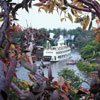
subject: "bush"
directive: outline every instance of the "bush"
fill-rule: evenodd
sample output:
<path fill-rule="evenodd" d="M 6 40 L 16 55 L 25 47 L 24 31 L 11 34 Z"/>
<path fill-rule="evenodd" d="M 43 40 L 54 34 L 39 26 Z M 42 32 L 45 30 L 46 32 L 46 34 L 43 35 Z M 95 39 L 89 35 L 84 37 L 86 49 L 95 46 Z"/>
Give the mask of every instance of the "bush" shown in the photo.
<path fill-rule="evenodd" d="M 71 87 L 72 86 L 74 88 L 79 88 L 77 87 L 81 84 L 81 80 L 80 77 L 76 75 L 74 70 L 70 70 L 67 68 L 65 68 L 59 72 L 58 71 L 58 75 L 63 77 L 66 81 L 72 81 Z"/>
<path fill-rule="evenodd" d="M 96 71 L 98 68 L 98 64 L 97 63 L 93 63 L 91 64 L 83 61 L 79 61 L 77 64 L 78 68 L 81 70 L 89 72 L 94 71 Z"/>

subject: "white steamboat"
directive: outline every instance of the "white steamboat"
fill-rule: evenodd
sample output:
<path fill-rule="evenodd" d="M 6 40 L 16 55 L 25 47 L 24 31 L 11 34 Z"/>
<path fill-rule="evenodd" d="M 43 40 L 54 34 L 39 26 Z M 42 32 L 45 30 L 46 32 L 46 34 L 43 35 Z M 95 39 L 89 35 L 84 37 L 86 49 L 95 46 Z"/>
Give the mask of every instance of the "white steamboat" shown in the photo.
<path fill-rule="evenodd" d="M 58 45 L 57 46 L 53 46 L 49 48 L 45 48 L 43 52 L 44 61 L 45 60 L 50 61 L 56 62 L 54 61 L 59 61 L 67 59 L 71 57 L 71 48 L 69 46 L 65 45 L 64 46 L 64 41 L 62 42 L 63 41 L 58 41 Z"/>

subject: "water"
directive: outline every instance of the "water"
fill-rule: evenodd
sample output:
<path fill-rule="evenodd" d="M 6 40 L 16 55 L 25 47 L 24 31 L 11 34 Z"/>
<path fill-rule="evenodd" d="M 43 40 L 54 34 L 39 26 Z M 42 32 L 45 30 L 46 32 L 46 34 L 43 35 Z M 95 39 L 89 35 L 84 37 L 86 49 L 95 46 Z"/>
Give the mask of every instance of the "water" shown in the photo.
<path fill-rule="evenodd" d="M 75 72 L 75 75 L 76 73 L 79 77 L 80 75 L 80 78 L 84 79 L 82 80 L 87 80 L 88 81 L 87 77 L 88 77 L 86 73 L 82 71 L 81 71 L 77 68 L 76 64 L 74 65 L 67 65 L 66 63 L 67 61 L 80 59 L 81 57 L 78 51 L 72 51 L 72 58 L 62 61 L 53 63 L 51 63 L 52 73 L 52 74 L 54 78 L 54 80 L 58 80 L 58 76 L 59 78 L 58 73 L 59 72 L 64 68 L 67 68 L 72 70 L 72 68 Z M 29 81 L 28 74 L 27 75 L 28 69 L 27 71 L 24 67 L 20 67 L 16 70 L 18 70 L 17 73 L 18 78 L 22 79 L 20 80 L 25 80 Z M 48 76 L 48 69 L 46 68 L 43 70 L 46 77 Z M 85 85 L 85 87 L 88 87 L 87 84 L 84 83 L 83 85 Z M 37 65 L 41 64 L 39 63 L 41 62 L 36 62 Z"/>

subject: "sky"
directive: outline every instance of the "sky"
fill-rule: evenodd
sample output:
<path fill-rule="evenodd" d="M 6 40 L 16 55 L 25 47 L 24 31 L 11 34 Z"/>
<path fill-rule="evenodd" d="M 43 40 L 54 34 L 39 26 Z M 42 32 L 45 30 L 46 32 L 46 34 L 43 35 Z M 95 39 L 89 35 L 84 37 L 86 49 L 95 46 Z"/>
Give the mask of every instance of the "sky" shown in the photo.
<path fill-rule="evenodd" d="M 29 8 L 29 13 L 24 10 L 26 9 L 21 10 L 23 9 L 19 9 L 17 12 L 18 16 L 17 14 L 17 19 L 18 17 L 19 21 L 15 22 L 21 25 L 21 27 L 26 27 L 24 28 L 28 27 L 32 26 L 31 27 L 39 29 L 40 28 L 52 29 L 55 28 L 68 29 L 66 30 L 73 29 L 74 29 L 80 26 L 80 24 L 77 24 L 73 23 L 68 19 L 65 21 L 61 22 L 60 19 L 61 18 L 64 16 L 60 16 L 56 11 L 52 14 L 48 13 L 45 13 L 45 11 L 41 10 L 40 14 L 38 11 L 38 7 L 34 7 L 34 5 L 30 10 Z M 17 0 L 13 0 L 15 1 Z"/>

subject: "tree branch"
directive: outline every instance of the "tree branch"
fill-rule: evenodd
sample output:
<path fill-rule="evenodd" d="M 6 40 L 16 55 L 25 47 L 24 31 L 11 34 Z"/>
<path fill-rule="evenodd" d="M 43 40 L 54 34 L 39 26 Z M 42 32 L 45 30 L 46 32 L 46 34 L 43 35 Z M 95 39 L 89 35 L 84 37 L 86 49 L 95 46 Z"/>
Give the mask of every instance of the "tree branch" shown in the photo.
<path fill-rule="evenodd" d="M 83 3 L 89 7 L 91 7 L 95 10 L 95 14 L 99 17 L 100 20 L 100 7 L 95 0 L 91 0 L 91 2 L 84 0 L 79 0 L 79 2 Z"/>
<path fill-rule="evenodd" d="M 0 100 L 4 100 L 3 99 L 1 92 L 2 91 L 6 90 L 5 89 L 5 84 L 4 86 L 5 82 L 5 77 L 3 67 L 4 66 L 2 61 L 0 59 Z"/>
<path fill-rule="evenodd" d="M 24 93 L 22 90 L 20 90 L 12 81 L 11 86 L 11 88 L 15 91 L 16 91 L 17 94 L 20 95 Z"/>
<path fill-rule="evenodd" d="M 12 79 L 15 72 L 16 64 L 17 66 L 17 61 L 16 56 L 13 56 L 10 60 L 10 65 L 6 76 L 5 83 L 5 89 L 7 94 L 9 94 L 9 87 L 10 89 Z"/>
<path fill-rule="evenodd" d="M 10 48 L 12 41 L 12 37 L 8 34 L 10 34 L 10 29 L 8 29 L 7 33 L 7 37 L 8 41 L 4 50 L 5 51 L 5 55 L 8 57 L 9 52 L 9 48 Z"/>
<path fill-rule="evenodd" d="M 0 59 L 0 91 L 1 89 L 4 90 L 5 77 L 4 74 L 3 66 L 4 66 L 2 61 Z"/>
<path fill-rule="evenodd" d="M 82 3 L 83 3 L 88 6 L 92 6 L 94 5 L 90 2 L 85 0 L 77 0 Z"/>
<path fill-rule="evenodd" d="M 91 9 L 91 10 L 88 8 L 81 8 L 69 3 L 68 2 L 68 6 L 75 9 L 87 12 L 93 12 L 91 13 L 96 14 L 96 12 L 95 11 Z"/>
<path fill-rule="evenodd" d="M 4 38 L 5 33 L 6 35 L 6 31 L 9 25 L 9 8 L 7 4 L 6 0 L 1 0 L 1 6 L 4 10 L 5 14 L 4 15 L 4 21 L 0 31 L 0 47 L 2 45 Z"/>

